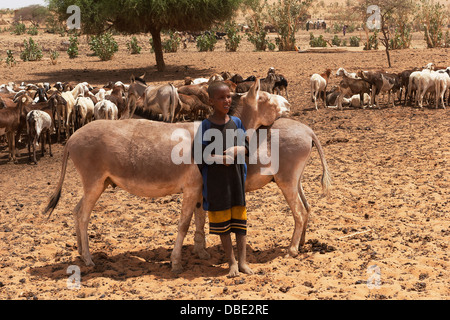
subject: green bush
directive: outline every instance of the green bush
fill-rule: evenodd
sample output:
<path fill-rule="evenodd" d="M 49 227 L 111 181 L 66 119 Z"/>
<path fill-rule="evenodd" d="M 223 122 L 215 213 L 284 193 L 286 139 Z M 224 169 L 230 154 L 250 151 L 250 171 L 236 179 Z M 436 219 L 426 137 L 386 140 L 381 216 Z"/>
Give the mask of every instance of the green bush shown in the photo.
<path fill-rule="evenodd" d="M 30 37 L 28 41 L 24 40 L 24 50 L 21 52 L 20 57 L 23 61 L 37 61 L 41 60 L 43 56 L 42 49 L 34 40 Z"/>
<path fill-rule="evenodd" d="M 217 40 L 213 32 L 205 32 L 204 34 L 198 37 L 197 36 L 197 41 L 196 45 L 197 47 L 200 52 L 209 51 L 213 51 L 217 42 Z"/>
<path fill-rule="evenodd" d="M 8 50 L 6 51 L 7 55 L 6 61 L 5 61 L 8 66 L 11 67 L 11 66 L 16 64 L 15 58 L 14 58 L 12 50 Z"/>
<path fill-rule="evenodd" d="M 341 46 L 341 39 L 336 35 L 335 34 L 332 40 L 332 44 L 336 46 Z"/>
<path fill-rule="evenodd" d="M 118 44 L 110 33 L 106 33 L 101 35 L 92 37 L 89 43 L 91 49 L 95 54 L 97 56 L 103 61 L 112 60 L 114 53 L 118 51 Z"/>
<path fill-rule="evenodd" d="M 320 37 L 315 38 L 312 32 L 310 34 L 310 43 L 309 43 L 311 47 L 326 47 L 327 45 L 327 43 L 323 37 L 323 35 L 318 36 Z"/>
<path fill-rule="evenodd" d="M 50 59 L 52 64 L 55 65 L 57 64 L 57 60 L 59 56 L 59 52 L 55 50 L 51 50 L 50 53 Z"/>
<path fill-rule="evenodd" d="M 31 35 L 37 35 L 38 33 L 38 29 L 36 25 L 31 25 L 28 29 L 27 33 Z"/>
<path fill-rule="evenodd" d="M 231 22 L 227 22 L 225 25 L 225 29 L 226 35 L 225 42 L 226 50 L 229 51 L 233 52 L 237 51 L 237 49 L 241 40 L 242 40 L 242 36 L 238 34 L 238 27 L 235 21 Z"/>
<path fill-rule="evenodd" d="M 131 54 L 140 54 L 141 48 L 138 44 L 137 39 L 134 35 L 129 43 L 128 41 L 126 45 L 127 47 Z"/>
<path fill-rule="evenodd" d="M 377 50 L 378 48 L 378 30 L 375 30 L 373 34 L 373 35 L 370 36 L 368 40 L 368 45 L 365 41 L 363 50 Z"/>
<path fill-rule="evenodd" d="M 26 30 L 26 28 L 25 24 L 21 23 L 14 23 L 11 27 L 11 33 L 16 35 L 20 35 L 25 34 Z"/>
<path fill-rule="evenodd" d="M 360 38 L 356 36 L 351 36 L 349 40 L 350 42 L 350 47 L 359 47 L 360 43 Z"/>
<path fill-rule="evenodd" d="M 78 40 L 77 36 L 71 37 L 73 36 L 70 36 L 69 41 L 69 47 L 67 51 L 68 54 L 70 59 L 76 58 L 78 55 Z"/>
<path fill-rule="evenodd" d="M 176 33 L 172 31 L 169 31 L 167 34 L 169 35 L 169 39 L 167 39 L 164 41 L 162 41 L 162 47 L 164 52 L 168 53 L 172 53 L 177 52 L 181 42 L 181 37 Z"/>

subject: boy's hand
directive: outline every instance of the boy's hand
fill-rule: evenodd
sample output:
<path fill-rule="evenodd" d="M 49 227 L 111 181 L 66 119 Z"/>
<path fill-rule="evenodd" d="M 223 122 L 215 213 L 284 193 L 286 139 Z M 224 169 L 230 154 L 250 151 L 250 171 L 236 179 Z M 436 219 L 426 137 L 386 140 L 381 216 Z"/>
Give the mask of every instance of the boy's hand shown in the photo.
<path fill-rule="evenodd" d="M 236 158 L 239 153 L 241 153 L 245 155 L 245 152 L 246 150 L 244 146 L 236 146 L 228 148 L 224 152 L 224 164 L 228 166 L 229 165 L 234 163 L 234 159 Z"/>

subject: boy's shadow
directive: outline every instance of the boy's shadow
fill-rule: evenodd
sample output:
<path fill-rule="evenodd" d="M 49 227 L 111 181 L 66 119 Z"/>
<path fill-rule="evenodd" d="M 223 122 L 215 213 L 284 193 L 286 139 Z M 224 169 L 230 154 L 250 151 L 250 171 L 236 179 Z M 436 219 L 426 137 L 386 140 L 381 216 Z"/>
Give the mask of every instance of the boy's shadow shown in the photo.
<path fill-rule="evenodd" d="M 74 265 L 79 267 L 82 281 L 93 279 L 100 277 L 106 277 L 115 280 L 124 280 L 145 275 L 152 275 L 161 279 L 173 279 L 179 277 L 189 280 L 201 277 L 217 277 L 226 275 L 228 272 L 228 265 L 224 255 L 221 245 L 217 245 L 207 248 L 208 253 L 210 253 L 211 258 L 207 260 L 200 259 L 193 252 L 193 245 L 184 245 L 182 252 L 182 260 L 184 271 L 176 276 L 171 270 L 170 254 L 172 250 L 161 247 L 149 250 L 130 251 L 111 256 L 101 251 L 93 253 L 93 259 L 95 266 L 91 267 L 87 267 L 82 259 L 78 256 L 70 261 L 52 263 L 45 266 L 30 268 L 29 273 L 33 276 L 56 280 L 67 279 L 74 273 L 73 268 L 67 269 Z M 259 263 L 263 264 L 284 255 L 283 247 L 272 248 L 265 250 L 254 250 L 247 244 L 247 261 L 250 265 L 254 263 Z M 258 270 L 253 269 L 254 272 L 258 274 Z"/>

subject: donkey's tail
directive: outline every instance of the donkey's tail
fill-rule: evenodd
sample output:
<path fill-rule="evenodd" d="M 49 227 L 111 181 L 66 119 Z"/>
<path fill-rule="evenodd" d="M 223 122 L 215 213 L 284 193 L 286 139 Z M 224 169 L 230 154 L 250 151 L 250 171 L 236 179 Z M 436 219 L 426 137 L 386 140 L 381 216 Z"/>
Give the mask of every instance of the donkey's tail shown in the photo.
<path fill-rule="evenodd" d="M 46 214 L 48 211 L 48 217 L 49 219 L 53 211 L 57 205 L 59 201 L 61 194 L 62 187 L 65 176 L 67 165 L 68 160 L 69 156 L 68 145 L 67 143 L 64 149 L 64 150 L 62 166 L 60 178 L 57 187 L 55 191 L 50 198 L 49 202 L 46 208 L 44 209 L 43 214 Z"/>
<path fill-rule="evenodd" d="M 332 181 L 328 168 L 328 167 L 324 153 L 323 149 L 318 138 L 317 137 L 313 131 L 311 135 L 314 144 L 316 147 L 318 151 L 321 161 L 323 169 L 323 173 L 321 182 L 324 195 L 329 195 Z"/>

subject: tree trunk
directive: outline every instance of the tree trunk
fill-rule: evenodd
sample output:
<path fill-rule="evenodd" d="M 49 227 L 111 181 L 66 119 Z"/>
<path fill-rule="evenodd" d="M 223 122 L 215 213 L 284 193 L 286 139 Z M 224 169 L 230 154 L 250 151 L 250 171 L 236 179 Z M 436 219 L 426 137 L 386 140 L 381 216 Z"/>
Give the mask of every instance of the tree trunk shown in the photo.
<path fill-rule="evenodd" d="M 151 30 L 151 33 L 153 41 L 153 45 L 157 67 L 157 70 L 161 72 L 165 70 L 165 65 L 164 60 L 162 47 L 160 30 Z"/>

